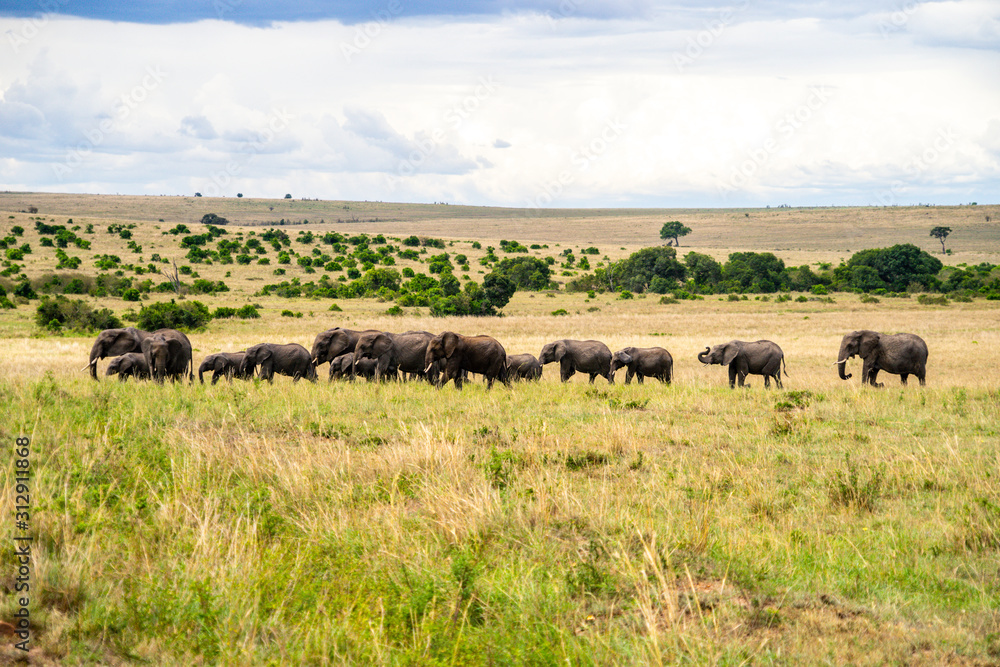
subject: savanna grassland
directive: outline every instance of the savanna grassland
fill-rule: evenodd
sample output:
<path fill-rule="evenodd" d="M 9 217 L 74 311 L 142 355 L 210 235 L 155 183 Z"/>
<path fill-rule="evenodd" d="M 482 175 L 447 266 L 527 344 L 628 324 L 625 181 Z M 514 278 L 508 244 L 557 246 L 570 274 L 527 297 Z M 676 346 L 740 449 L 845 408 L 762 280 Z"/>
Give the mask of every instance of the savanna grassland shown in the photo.
<path fill-rule="evenodd" d="M 293 384 L 289 378 L 211 385 L 93 382 L 82 372 L 94 335 L 43 332 L 34 321 L 35 300 L 0 312 L 0 438 L 10 452 L 19 433 L 32 437 L 32 659 L 39 664 L 955 664 L 1000 665 L 1000 302 L 981 299 L 931 306 L 906 297 L 865 303 L 854 293 L 804 301 L 706 299 L 662 304 L 657 296 L 518 291 L 499 318 L 433 318 L 421 307 L 391 317 L 376 299 L 310 300 L 254 295 L 263 284 L 296 277 L 315 281 L 293 262 L 279 278 L 271 265 L 191 265 L 203 278 L 226 281 L 231 292 L 192 296 L 211 307 L 260 304 L 260 320 L 219 319 L 190 334 L 195 358 L 264 341 L 311 344 L 316 333 L 333 326 L 493 335 L 510 353 L 533 352 L 558 338 L 596 338 L 612 347 L 663 345 L 676 359 L 673 384 L 589 384 L 579 374 L 564 386 L 550 365 L 539 383 L 437 389 L 422 383 L 325 382 Z M 680 247 L 720 257 L 737 250 L 770 251 L 790 264 L 836 262 L 858 249 L 910 242 L 938 251 L 930 226 L 951 226 L 949 263 L 1000 262 L 996 207 L 532 212 L 452 206 L 313 201 L 1 194 L 0 236 L 17 224 L 34 250 L 22 262 L 29 277 L 56 271 L 52 248 L 39 247 L 33 219 L 96 227 L 79 273 L 93 275 L 92 254 L 136 255 L 104 227 L 126 221 L 143 251 L 182 259 L 169 229 L 183 223 L 198 233 L 205 212 L 229 218 L 229 233 L 258 231 L 282 217 L 293 240 L 299 231 L 435 236 L 469 257 L 469 278 L 481 281 L 479 258 L 502 238 L 537 245 L 540 258 L 593 245 L 611 261 L 656 242 L 663 221 L 679 219 L 694 230 Z M 853 379 L 841 382 L 833 365 L 842 334 L 858 328 L 918 333 L 931 349 L 925 388 L 883 373 L 884 389 L 861 389 L 859 360 L 847 363 Z M 786 353 L 784 388 L 728 389 L 725 369 L 696 362 L 699 350 L 734 338 L 775 340 Z M 0 620 L 10 622 L 15 605 L 13 454 L 4 460 Z M 110 297 L 84 298 L 119 314 L 172 296 L 152 293 L 137 304 Z M 12 661 L 19 653 L 7 643 L 0 660 Z"/>

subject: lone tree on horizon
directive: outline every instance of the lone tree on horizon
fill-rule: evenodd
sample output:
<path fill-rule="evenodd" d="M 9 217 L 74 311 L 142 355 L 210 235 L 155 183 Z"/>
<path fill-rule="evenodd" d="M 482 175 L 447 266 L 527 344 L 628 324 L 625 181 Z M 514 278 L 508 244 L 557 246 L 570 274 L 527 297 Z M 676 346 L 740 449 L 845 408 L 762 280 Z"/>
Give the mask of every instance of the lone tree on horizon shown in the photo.
<path fill-rule="evenodd" d="M 930 232 L 930 236 L 937 238 L 941 242 L 942 250 L 942 254 L 945 254 L 945 240 L 952 231 L 950 227 L 940 226 L 935 226 Z"/>
<path fill-rule="evenodd" d="M 692 230 L 678 221 L 665 222 L 660 231 L 660 238 L 666 240 L 668 246 L 672 244 L 679 247 L 679 237 L 688 235 Z"/>

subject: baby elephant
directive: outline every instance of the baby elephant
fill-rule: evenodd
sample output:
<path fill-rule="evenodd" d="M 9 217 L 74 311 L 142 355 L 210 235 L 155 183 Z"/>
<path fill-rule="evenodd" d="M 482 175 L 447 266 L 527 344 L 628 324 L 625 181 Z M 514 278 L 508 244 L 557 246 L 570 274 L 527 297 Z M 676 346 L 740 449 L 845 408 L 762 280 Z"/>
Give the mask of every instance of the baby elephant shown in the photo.
<path fill-rule="evenodd" d="M 698 354 L 698 360 L 705 364 L 729 365 L 729 383 L 731 388 L 735 386 L 737 379 L 740 387 L 744 386 L 745 379 L 748 374 L 764 375 L 765 387 L 769 387 L 770 379 L 773 378 L 778 388 L 782 387 L 780 376 L 784 364 L 783 353 L 780 347 L 771 341 L 763 340 L 748 342 L 734 340 L 727 343 L 714 346 Z"/>
<path fill-rule="evenodd" d="M 220 377 L 224 376 L 231 381 L 234 375 L 241 379 L 249 379 L 249 377 L 239 371 L 245 355 L 242 350 L 240 352 L 223 352 L 209 355 L 204 359 L 199 368 L 198 376 L 201 383 L 204 384 L 203 376 L 205 372 L 212 371 L 212 377 L 211 384 L 216 384 Z"/>
<path fill-rule="evenodd" d="M 542 373 L 542 367 L 538 360 L 534 355 L 527 353 L 528 354 L 510 355 L 507 356 L 507 370 L 508 378 L 513 381 L 524 380 L 540 380 Z"/>
<path fill-rule="evenodd" d="M 143 354 L 132 352 L 113 358 L 106 371 L 106 375 L 109 376 L 117 374 L 119 381 L 123 382 L 130 376 L 140 379 L 146 380 L 150 378 L 150 370 Z"/>
<path fill-rule="evenodd" d="M 641 348 L 627 347 L 613 354 L 611 367 L 612 373 L 623 367 L 628 368 L 624 384 L 629 384 L 635 375 L 640 385 L 644 382 L 644 377 L 653 377 L 667 384 L 671 383 L 673 361 L 670 353 L 662 347 Z"/>

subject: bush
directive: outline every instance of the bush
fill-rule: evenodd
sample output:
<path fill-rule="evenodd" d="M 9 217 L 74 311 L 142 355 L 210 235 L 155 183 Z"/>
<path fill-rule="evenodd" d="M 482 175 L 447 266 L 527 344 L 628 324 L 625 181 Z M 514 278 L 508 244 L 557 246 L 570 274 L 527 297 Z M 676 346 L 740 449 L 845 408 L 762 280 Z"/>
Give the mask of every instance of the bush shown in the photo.
<path fill-rule="evenodd" d="M 70 329 L 89 332 L 112 328 L 121 328 L 122 322 L 107 308 L 96 311 L 84 301 L 79 299 L 71 300 L 61 295 L 54 298 L 45 297 L 36 309 L 35 322 L 39 327 L 55 331 Z"/>
<path fill-rule="evenodd" d="M 138 315 L 137 324 L 138 328 L 153 331 L 158 329 L 169 328 L 181 331 L 189 331 L 203 327 L 213 318 L 207 307 L 200 302 L 194 301 L 178 304 L 172 301 L 151 304 L 142 308 Z"/>
<path fill-rule="evenodd" d="M 126 301 L 132 302 L 136 302 L 140 300 L 140 293 L 138 289 L 130 288 L 125 290 L 122 294 L 122 299 Z"/>
<path fill-rule="evenodd" d="M 259 313 L 256 305 L 248 304 L 239 308 L 236 312 L 237 317 L 241 319 L 257 319 L 261 317 Z"/>

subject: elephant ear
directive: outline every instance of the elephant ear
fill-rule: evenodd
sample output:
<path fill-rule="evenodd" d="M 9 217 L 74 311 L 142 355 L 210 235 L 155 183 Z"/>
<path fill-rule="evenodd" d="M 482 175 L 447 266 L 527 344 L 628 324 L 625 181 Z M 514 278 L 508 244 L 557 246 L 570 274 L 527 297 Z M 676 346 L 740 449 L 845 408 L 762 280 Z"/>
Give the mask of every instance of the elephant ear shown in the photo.
<path fill-rule="evenodd" d="M 375 358 L 379 357 L 389 352 L 392 344 L 392 340 L 388 335 L 380 334 L 374 340 L 371 347 L 371 355 Z"/>
<path fill-rule="evenodd" d="M 567 350 L 565 344 L 561 341 L 554 343 L 553 354 L 555 360 L 560 362 L 566 354 Z"/>
<path fill-rule="evenodd" d="M 740 351 L 741 346 L 734 342 L 731 342 L 726 345 L 723 351 L 722 365 L 728 365 L 732 363 Z"/>
<path fill-rule="evenodd" d="M 860 340 L 859 353 L 862 358 L 866 358 L 872 355 L 880 344 L 880 335 L 876 332 L 866 332 L 861 335 Z"/>
<path fill-rule="evenodd" d="M 443 335 L 443 344 L 445 356 L 447 358 L 451 358 L 454 354 L 458 346 L 458 335 L 452 332 L 448 332 Z"/>

